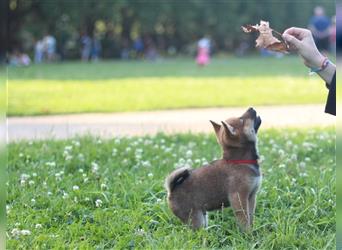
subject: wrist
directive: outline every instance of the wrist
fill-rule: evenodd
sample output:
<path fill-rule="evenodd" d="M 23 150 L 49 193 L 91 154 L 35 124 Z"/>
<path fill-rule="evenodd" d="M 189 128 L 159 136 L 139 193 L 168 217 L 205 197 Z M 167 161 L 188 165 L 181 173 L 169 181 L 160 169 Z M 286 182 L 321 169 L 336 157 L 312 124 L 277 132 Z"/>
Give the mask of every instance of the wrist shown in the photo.
<path fill-rule="evenodd" d="M 319 67 L 310 67 L 310 74 L 317 73 L 318 73 L 325 70 L 329 65 L 331 63 L 330 61 L 326 56 L 321 63 Z"/>
<path fill-rule="evenodd" d="M 322 67 L 322 65 L 326 59 L 327 58 L 322 55 L 323 54 L 318 53 L 311 61 L 306 63 L 306 66 L 312 69 L 318 69 Z"/>

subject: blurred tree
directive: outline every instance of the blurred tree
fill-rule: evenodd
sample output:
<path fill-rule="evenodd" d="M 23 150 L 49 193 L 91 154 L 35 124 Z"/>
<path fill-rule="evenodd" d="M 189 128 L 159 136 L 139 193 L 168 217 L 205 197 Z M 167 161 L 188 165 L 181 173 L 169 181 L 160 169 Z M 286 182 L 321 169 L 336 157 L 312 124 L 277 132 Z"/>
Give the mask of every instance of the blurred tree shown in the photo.
<path fill-rule="evenodd" d="M 18 48 L 32 49 L 32 43 L 26 41 L 30 39 L 42 37 L 46 31 L 50 31 L 56 36 L 60 53 L 64 53 L 66 57 L 75 57 L 78 51 L 80 33 L 98 34 L 102 42 L 104 56 L 110 57 L 119 56 L 122 48 L 126 46 L 131 47 L 134 40 L 139 37 L 165 52 L 170 46 L 179 52 L 186 52 L 191 44 L 204 35 L 208 35 L 212 38 L 217 50 L 229 50 L 235 48 L 244 40 L 253 41 L 253 37 L 247 36 L 240 30 L 240 26 L 249 23 L 253 24 L 258 23 L 260 19 L 270 21 L 272 27 L 280 32 L 290 26 L 297 26 L 306 27 L 315 6 L 319 5 L 324 6 L 329 16 L 335 15 L 335 4 L 333 0 L 318 0 L 304 1 L 286 0 L 282 1 L 264 0 L 253 1 L 223 0 L 190 0 L 186 1 L 172 0 L 117 0 L 109 1 L 90 0 L 80 1 L 60 0 L 56 1 L 48 0 L 9 0 L 9 28 L 10 34 L 9 41 L 10 49 Z"/>

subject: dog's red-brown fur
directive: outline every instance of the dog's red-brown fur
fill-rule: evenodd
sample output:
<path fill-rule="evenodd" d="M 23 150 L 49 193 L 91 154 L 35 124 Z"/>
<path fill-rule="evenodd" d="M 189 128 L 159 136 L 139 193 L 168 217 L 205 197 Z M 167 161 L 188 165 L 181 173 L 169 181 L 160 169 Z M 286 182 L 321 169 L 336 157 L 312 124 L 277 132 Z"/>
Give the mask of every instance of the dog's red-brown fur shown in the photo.
<path fill-rule="evenodd" d="M 207 225 L 207 221 L 206 212 L 224 207 L 231 206 L 235 214 L 240 226 L 243 230 L 247 230 L 253 225 L 253 217 L 255 209 L 257 192 L 261 184 L 261 174 L 258 164 L 232 164 L 228 162 L 231 160 L 255 160 L 258 158 L 257 151 L 257 131 L 261 123 L 261 119 L 253 108 L 249 108 L 240 118 L 230 118 L 220 124 L 211 121 L 215 131 L 217 139 L 223 150 L 223 154 L 222 159 L 214 161 L 197 169 L 185 168 L 176 169 L 166 178 L 165 185 L 168 192 L 168 202 L 169 206 L 175 215 L 183 222 L 191 225 L 194 230 Z"/>

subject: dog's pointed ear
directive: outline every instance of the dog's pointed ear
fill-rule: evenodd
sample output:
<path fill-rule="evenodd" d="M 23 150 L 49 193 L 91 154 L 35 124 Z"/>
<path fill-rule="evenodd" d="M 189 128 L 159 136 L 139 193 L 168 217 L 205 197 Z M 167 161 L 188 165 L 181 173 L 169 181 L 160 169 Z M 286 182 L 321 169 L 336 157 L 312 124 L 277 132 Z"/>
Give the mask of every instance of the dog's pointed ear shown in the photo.
<path fill-rule="evenodd" d="M 221 125 L 211 120 L 210 119 L 211 124 L 212 124 L 217 137 L 219 136 L 219 132 L 221 128 Z"/>
<path fill-rule="evenodd" d="M 232 126 L 227 123 L 223 121 L 221 121 L 222 124 L 224 128 L 226 133 L 230 136 L 232 137 L 236 136 L 236 134 L 235 130 Z"/>

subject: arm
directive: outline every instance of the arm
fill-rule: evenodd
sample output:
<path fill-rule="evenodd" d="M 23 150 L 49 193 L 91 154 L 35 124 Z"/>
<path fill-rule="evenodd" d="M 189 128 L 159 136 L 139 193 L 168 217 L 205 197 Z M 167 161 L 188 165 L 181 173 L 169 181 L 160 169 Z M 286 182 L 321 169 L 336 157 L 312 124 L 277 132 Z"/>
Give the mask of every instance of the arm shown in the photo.
<path fill-rule="evenodd" d="M 290 46 L 293 50 L 297 51 L 300 56 L 304 59 L 304 63 L 307 67 L 311 68 L 320 68 L 325 58 L 318 50 L 316 46 L 310 30 L 299 28 L 292 27 L 286 30 L 283 34 L 284 39 Z M 329 84 L 332 80 L 336 70 L 336 65 L 330 62 L 326 68 L 316 73 L 323 79 L 323 80 Z"/>
<path fill-rule="evenodd" d="M 289 44 L 290 48 L 296 50 L 300 56 L 304 59 L 304 64 L 308 67 L 312 69 L 322 69 L 316 72 L 326 83 L 327 87 L 329 88 L 329 92 L 325 111 L 333 115 L 336 115 L 336 65 L 329 61 L 329 63 L 322 68 L 322 65 L 326 59 L 318 50 L 316 46 L 311 33 L 310 30 L 299 28 L 292 27 L 294 28 L 287 29 L 283 34 L 283 39 Z"/>

